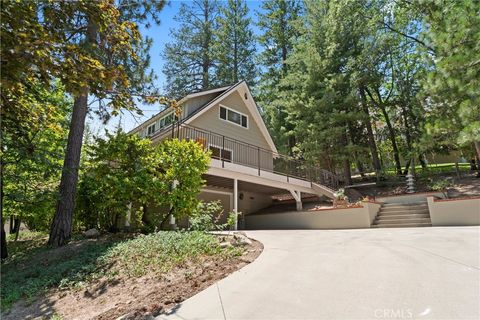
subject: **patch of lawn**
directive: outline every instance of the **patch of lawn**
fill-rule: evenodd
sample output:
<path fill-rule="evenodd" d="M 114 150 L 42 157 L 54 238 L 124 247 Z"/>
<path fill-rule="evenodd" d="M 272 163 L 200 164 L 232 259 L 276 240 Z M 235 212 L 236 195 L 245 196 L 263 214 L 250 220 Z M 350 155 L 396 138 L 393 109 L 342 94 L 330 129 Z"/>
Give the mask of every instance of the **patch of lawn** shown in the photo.
<path fill-rule="evenodd" d="M 218 238 L 213 235 L 201 232 L 184 232 L 165 231 L 147 235 L 139 235 L 134 238 L 127 238 L 123 235 L 109 235 L 96 240 L 85 240 L 75 241 L 64 247 L 54 249 L 43 246 L 11 257 L 2 265 L 1 284 L 1 310 L 9 309 L 13 303 L 22 298 L 30 300 L 51 288 L 80 288 L 86 283 L 105 277 L 111 279 L 124 276 L 137 277 L 153 272 L 159 274 L 167 272 L 173 268 L 187 262 L 199 261 L 202 256 L 217 255 L 227 258 L 239 255 L 244 251 L 240 248 L 221 248 Z"/>

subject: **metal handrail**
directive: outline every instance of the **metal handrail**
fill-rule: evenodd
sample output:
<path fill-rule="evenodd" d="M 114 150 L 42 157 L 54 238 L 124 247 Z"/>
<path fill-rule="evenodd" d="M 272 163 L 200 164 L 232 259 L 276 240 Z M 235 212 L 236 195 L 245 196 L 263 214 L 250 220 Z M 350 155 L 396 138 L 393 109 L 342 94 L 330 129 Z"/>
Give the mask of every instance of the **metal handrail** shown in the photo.
<path fill-rule="evenodd" d="M 253 168 L 258 169 L 258 176 L 263 171 L 270 172 L 286 176 L 287 180 L 292 177 L 317 183 L 335 189 L 339 186 L 339 181 L 337 176 L 331 172 L 320 168 L 309 165 L 306 161 L 293 158 L 289 156 L 277 153 L 267 149 L 204 129 L 178 122 L 171 126 L 164 128 L 161 132 L 172 131 L 172 138 L 195 140 L 202 144 L 206 144 L 205 148 L 215 147 L 219 149 L 219 155 L 215 158 L 222 161 L 222 166 L 225 166 L 225 162 L 230 162 Z M 157 136 L 161 133 L 158 132 L 153 136 Z"/>

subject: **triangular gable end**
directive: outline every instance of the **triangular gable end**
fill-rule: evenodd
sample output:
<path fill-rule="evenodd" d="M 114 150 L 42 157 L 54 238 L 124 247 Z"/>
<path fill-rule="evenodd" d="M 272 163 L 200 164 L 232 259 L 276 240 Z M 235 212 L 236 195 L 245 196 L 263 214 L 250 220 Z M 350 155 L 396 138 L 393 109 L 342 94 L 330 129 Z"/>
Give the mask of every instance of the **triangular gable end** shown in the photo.
<path fill-rule="evenodd" d="M 184 120 L 187 125 L 192 122 L 196 119 L 200 117 L 215 105 L 219 104 L 233 93 L 236 92 L 243 98 L 246 94 L 246 99 L 243 100 L 254 121 L 265 140 L 272 151 L 276 153 L 278 152 L 276 147 L 261 116 L 253 97 L 249 88 L 245 81 L 241 81 L 232 87 L 215 99 L 213 99 L 210 103 L 206 105 L 197 112 L 191 116 Z"/>

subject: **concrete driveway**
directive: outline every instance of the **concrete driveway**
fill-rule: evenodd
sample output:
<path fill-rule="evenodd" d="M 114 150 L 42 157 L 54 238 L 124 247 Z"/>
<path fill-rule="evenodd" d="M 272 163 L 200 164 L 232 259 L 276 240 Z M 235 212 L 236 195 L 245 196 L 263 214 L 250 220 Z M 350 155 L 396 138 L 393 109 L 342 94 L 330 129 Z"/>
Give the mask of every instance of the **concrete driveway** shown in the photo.
<path fill-rule="evenodd" d="M 179 305 L 171 314 L 161 316 L 156 319 L 480 319 L 480 227 L 433 227 L 425 228 L 340 230 L 296 230 L 274 231 L 247 231 L 248 235 L 264 243 L 264 251 L 254 262 Z"/>

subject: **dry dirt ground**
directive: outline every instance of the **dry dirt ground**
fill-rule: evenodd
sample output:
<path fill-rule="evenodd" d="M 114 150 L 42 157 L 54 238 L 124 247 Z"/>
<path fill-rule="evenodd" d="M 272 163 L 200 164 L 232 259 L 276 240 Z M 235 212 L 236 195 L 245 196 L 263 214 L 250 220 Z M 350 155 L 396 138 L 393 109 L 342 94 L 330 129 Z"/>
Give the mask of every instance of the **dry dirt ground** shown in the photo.
<path fill-rule="evenodd" d="M 185 300 L 256 259 L 263 249 L 263 245 L 259 242 L 252 240 L 252 244 L 247 246 L 243 255 L 226 261 L 214 256 L 203 257 L 200 262 L 186 264 L 160 277 L 152 275 L 147 275 L 140 278 L 127 278 L 111 280 L 102 280 L 81 289 L 67 291 L 59 290 L 52 290 L 31 304 L 21 301 L 14 305 L 9 313 L 1 315 L 3 320 L 26 319 L 49 319 L 54 316 L 61 319 L 96 319 L 101 320 L 120 319 L 124 320 L 137 319 L 151 319 L 155 316 L 174 308 L 177 304 Z"/>

